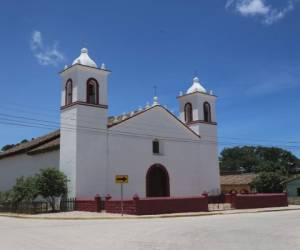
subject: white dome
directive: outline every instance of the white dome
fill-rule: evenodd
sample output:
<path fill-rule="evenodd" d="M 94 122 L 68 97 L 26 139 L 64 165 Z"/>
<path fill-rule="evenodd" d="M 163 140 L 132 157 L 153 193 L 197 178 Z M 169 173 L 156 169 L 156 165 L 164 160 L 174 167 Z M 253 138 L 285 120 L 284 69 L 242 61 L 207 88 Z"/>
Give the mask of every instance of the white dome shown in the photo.
<path fill-rule="evenodd" d="M 81 52 L 80 56 L 73 61 L 72 65 L 76 64 L 80 64 L 83 65 L 97 68 L 97 66 L 95 62 L 90 58 L 88 54 L 88 50 L 86 48 L 82 48 L 81 51 Z"/>
<path fill-rule="evenodd" d="M 187 90 L 187 94 L 193 93 L 196 92 L 201 92 L 205 93 L 207 92 L 205 88 L 202 86 L 198 77 L 194 77 L 193 79 L 193 83 L 191 87 Z"/>

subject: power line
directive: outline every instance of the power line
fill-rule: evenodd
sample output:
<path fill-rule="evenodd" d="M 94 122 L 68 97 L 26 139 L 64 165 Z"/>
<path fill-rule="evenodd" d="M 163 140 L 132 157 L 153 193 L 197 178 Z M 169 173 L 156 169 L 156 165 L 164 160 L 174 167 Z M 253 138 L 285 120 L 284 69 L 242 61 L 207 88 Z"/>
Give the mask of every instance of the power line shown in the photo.
<path fill-rule="evenodd" d="M 39 128 L 45 128 L 49 129 L 51 128 L 55 128 L 57 129 L 59 125 L 64 126 L 73 126 L 73 128 L 75 128 L 72 124 L 62 123 L 47 120 L 31 118 L 26 116 L 16 116 L 3 113 L 0 114 L 0 115 L 4 117 L 15 118 L 25 120 L 33 121 L 36 123 L 34 124 L 24 124 L 22 125 L 31 126 L 36 126 L 37 125 L 41 127 Z M 218 138 L 237 140 L 243 140 L 267 142 L 277 142 L 282 143 L 295 144 L 300 143 L 300 142 L 296 141 L 290 142 L 292 141 L 279 141 L 264 139 L 247 138 L 233 137 L 225 137 L 205 136 L 201 136 L 204 137 L 217 139 Z M 143 126 L 151 129 L 152 126 L 152 130 L 156 129 L 175 130 L 175 128 L 166 127 L 159 125 L 150 125 L 146 123 L 141 122 L 137 122 L 136 121 L 137 125 L 141 124 Z M 237 145 L 242 145 L 251 144 L 249 143 L 248 143 L 224 142 L 232 144 L 233 143 Z M 77 121 L 90 123 L 91 119 L 87 120 L 77 119 L 77 120 Z M 144 130 L 144 128 L 139 127 L 139 126 L 130 125 L 132 128 Z M 298 145 L 285 145 L 282 147 L 298 147 Z M 75 121 L 76 119 L 72 118 L 64 118 L 64 120 L 66 120 Z M 13 122 L 17 123 L 21 121 L 17 120 L 12 120 L 9 122 Z M 99 130 L 99 128 L 90 128 L 92 127 L 88 128 L 91 129 L 95 130 L 95 129 Z M 219 140 L 219 144 L 223 143 L 223 142 Z M 93 116 L 85 116 L 87 117 L 91 117 L 96 118 Z M 10 121 L 6 119 L 6 123 Z M 15 124 L 13 125 L 17 125 L 19 124 Z M 49 126 L 49 124 L 51 125 L 53 126 Z M 152 135 L 150 136 L 154 136 L 156 135 Z M 38 122 L 43 122 L 41 123 Z M 89 127 L 84 127 L 87 128 Z"/>
<path fill-rule="evenodd" d="M 0 117 L 4 117 L 15 118 L 23 120 L 27 120 L 32 121 L 46 123 L 48 126 L 50 122 L 51 125 L 60 125 L 73 126 L 73 124 L 63 123 L 52 121 L 40 119 L 31 118 L 26 116 L 21 116 L 11 115 L 3 113 L 0 113 Z M 206 136 L 201 136 L 204 137 L 216 139 L 219 138 L 235 140 L 244 140 L 255 141 L 255 140 L 263 142 L 277 142 L 282 143 L 295 144 L 300 143 L 296 141 L 292 142 L 277 141 L 273 140 L 255 139 L 250 138 L 250 139 L 245 138 L 231 137 L 219 137 L 204 135 Z M 147 123 L 140 122 L 136 122 L 135 121 L 136 125 L 141 125 L 144 127 L 142 128 L 138 126 L 131 125 L 129 126 L 136 129 L 140 129 L 144 130 L 145 127 L 151 130 L 163 129 L 168 131 L 171 130 L 176 130 L 176 128 L 164 127 L 166 126 L 158 125 L 150 125 Z M 82 123 L 83 122 L 89 123 L 93 120 L 89 119 L 89 120 L 70 118 L 64 118 L 64 120 L 68 120 L 73 122 L 76 120 Z M 12 122 L 19 122 L 19 120 L 12 120 Z M 45 126 L 45 124 L 41 124 L 34 124 L 36 125 L 41 125 Z M 97 128 L 92 128 L 95 129 L 99 129 Z"/>
<path fill-rule="evenodd" d="M 80 127 L 76 129 L 73 127 L 67 127 L 61 126 L 61 129 L 64 130 L 71 132 L 75 132 L 76 131 L 80 133 L 84 132 L 87 133 L 95 133 L 99 134 L 100 133 L 104 133 L 114 135 L 121 135 L 148 138 L 152 138 L 152 139 L 158 135 L 148 134 L 144 134 L 146 133 L 141 134 L 115 130 L 116 131 L 111 131 L 103 129 L 88 127 L 84 127 L 82 128 Z M 58 127 L 37 123 L 23 123 L 16 121 L 0 121 L 0 124 L 4 124 L 11 125 L 27 127 L 34 127 L 46 129 L 57 129 Z M 184 138 L 172 137 L 161 137 L 161 139 L 170 140 L 180 141 L 191 142 L 206 144 L 216 144 L 216 142 L 215 141 L 203 140 L 192 140 Z M 221 145 L 233 146 L 234 145 L 241 145 L 241 143 L 227 142 L 219 141 L 218 144 Z M 295 148 L 300 148 L 300 145 L 299 147 L 295 146 L 283 145 L 277 145 L 277 146 L 294 149 Z"/>

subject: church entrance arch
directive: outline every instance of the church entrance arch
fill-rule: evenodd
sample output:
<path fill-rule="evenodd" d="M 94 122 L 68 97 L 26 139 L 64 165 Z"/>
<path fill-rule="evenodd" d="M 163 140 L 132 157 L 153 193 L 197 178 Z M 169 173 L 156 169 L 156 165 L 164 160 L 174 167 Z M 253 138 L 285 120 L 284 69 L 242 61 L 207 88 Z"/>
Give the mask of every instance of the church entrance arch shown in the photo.
<path fill-rule="evenodd" d="M 149 197 L 166 197 L 170 196 L 170 192 L 169 175 L 167 170 L 163 165 L 159 164 L 153 164 L 148 170 L 146 176 L 146 196 Z"/>

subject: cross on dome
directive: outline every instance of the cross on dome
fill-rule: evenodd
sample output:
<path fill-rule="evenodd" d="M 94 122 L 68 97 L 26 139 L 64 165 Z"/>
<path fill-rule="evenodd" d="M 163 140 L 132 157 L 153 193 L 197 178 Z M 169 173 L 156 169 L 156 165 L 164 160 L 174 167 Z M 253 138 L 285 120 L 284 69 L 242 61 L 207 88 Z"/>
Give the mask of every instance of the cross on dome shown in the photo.
<path fill-rule="evenodd" d="M 191 87 L 187 90 L 187 94 L 193 93 L 196 92 L 200 92 L 205 93 L 207 92 L 205 88 L 202 86 L 198 77 L 194 77 L 193 79 L 193 83 Z"/>
<path fill-rule="evenodd" d="M 87 48 L 83 48 L 82 47 L 80 56 L 73 61 L 72 65 L 79 64 L 83 65 L 97 68 L 97 64 L 89 57 L 88 53 L 88 49 Z"/>

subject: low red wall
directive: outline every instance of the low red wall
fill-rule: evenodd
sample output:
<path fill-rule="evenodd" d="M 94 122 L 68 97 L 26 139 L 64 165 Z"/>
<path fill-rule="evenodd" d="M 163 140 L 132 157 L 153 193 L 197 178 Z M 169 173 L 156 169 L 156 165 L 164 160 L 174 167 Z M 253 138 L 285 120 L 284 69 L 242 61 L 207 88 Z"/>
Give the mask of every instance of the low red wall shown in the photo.
<path fill-rule="evenodd" d="M 75 201 L 75 211 L 80 211 L 97 212 L 101 212 L 101 198 L 98 196 L 97 196 L 93 198 L 76 198 Z"/>
<path fill-rule="evenodd" d="M 260 194 L 237 194 L 227 195 L 225 196 L 225 200 L 227 203 L 231 203 L 232 207 L 238 209 L 262 208 L 273 207 L 277 207 L 288 206 L 288 202 L 286 193 L 262 193 Z"/>
<path fill-rule="evenodd" d="M 135 198 L 132 200 L 125 200 L 123 204 L 124 212 L 126 214 L 144 215 L 161 214 L 172 213 L 191 212 L 208 211 L 208 200 L 207 196 L 199 196 L 195 197 L 173 197 L 151 198 L 142 198 L 144 199 Z M 121 213 L 121 204 L 120 200 L 107 200 L 105 203 L 105 208 L 106 212 L 113 213 Z"/>
<path fill-rule="evenodd" d="M 105 203 L 105 208 L 106 212 L 111 213 L 121 213 L 121 202 L 118 200 L 106 200 Z M 124 200 L 123 203 L 123 213 L 126 214 L 131 214 L 133 215 L 137 214 L 136 211 L 136 202 L 133 200 Z"/>

